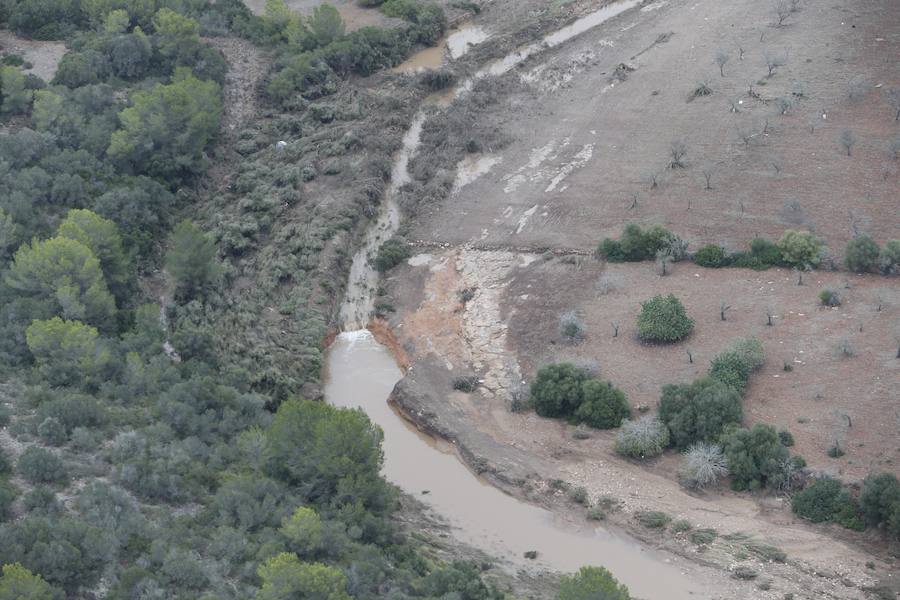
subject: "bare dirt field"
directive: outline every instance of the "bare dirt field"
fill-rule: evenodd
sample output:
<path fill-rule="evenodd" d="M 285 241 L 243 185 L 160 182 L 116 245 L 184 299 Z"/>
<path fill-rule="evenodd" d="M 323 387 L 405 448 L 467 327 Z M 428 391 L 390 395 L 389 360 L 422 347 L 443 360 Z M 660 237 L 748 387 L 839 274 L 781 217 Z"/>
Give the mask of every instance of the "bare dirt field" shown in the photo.
<path fill-rule="evenodd" d="M 391 297 L 409 299 L 391 322 L 411 368 L 411 381 L 400 386 L 398 403 L 426 428 L 455 439 L 472 467 L 489 471 L 501 482 L 557 478 L 587 489 L 593 500 L 609 495 L 620 501 L 624 525 L 636 510 L 662 510 L 697 526 L 750 536 L 778 546 L 807 568 L 858 581 L 867 576 L 863 565 L 878 548 L 877 536 L 809 526 L 793 516 L 785 499 L 718 490 L 699 496 L 685 492 L 677 482 L 678 453 L 645 464 L 623 459 L 612 450 L 614 432 L 594 432 L 588 440 L 575 440 L 573 427 L 529 413 L 517 414 L 508 411 L 510 390 L 547 362 L 566 360 L 597 365 L 602 375 L 626 391 L 635 413 L 641 404 L 655 410 L 661 384 L 693 380 L 708 368 L 709 359 L 737 336 L 758 335 L 764 343 L 768 363 L 753 378 L 744 403 L 747 423 L 770 422 L 790 430 L 798 442 L 793 450 L 806 457 L 812 468 L 825 470 L 853 482 L 873 469 L 897 471 L 897 407 L 900 373 L 891 327 L 900 319 L 900 295 L 881 278 L 815 272 L 802 287 L 788 271 L 709 270 L 684 263 L 663 279 L 648 264 L 604 266 L 591 258 L 578 265 L 569 260 L 508 252 L 453 249 L 415 256 L 387 282 Z M 633 323 L 639 309 L 638 300 L 662 292 L 678 294 L 697 323 L 693 336 L 682 344 L 666 347 L 644 346 L 635 339 Z M 568 347 L 559 340 L 555 324 L 560 313 L 575 309 L 589 331 L 583 344 Z M 842 289 L 846 301 L 838 310 L 818 307 L 817 292 L 824 285 Z M 454 376 L 476 373 L 483 383 L 472 395 L 451 391 Z M 730 569 L 741 562 L 727 546 L 699 558 Z M 828 458 L 825 451 L 839 435 L 847 454 L 841 459 Z M 600 295 L 594 285 L 604 269 L 616 288 Z M 856 355 L 842 358 L 835 348 L 847 337 Z M 724 322 L 719 318 L 720 299 L 727 299 L 731 307 Z M 767 326 L 766 306 L 776 307 L 773 327 Z M 791 579 L 790 570 L 780 567 L 768 575 Z M 678 540 L 650 540 L 677 547 Z M 461 302 L 462 291 L 470 290 L 471 300 Z M 851 546 L 829 539 L 829 535 L 848 540 Z M 851 416 L 853 426 L 847 429 L 843 415 Z M 610 323 L 620 324 L 617 338 Z M 784 372 L 785 361 L 794 371 Z"/>
<path fill-rule="evenodd" d="M 513 91 L 466 125 L 475 131 L 497 127 L 514 141 L 499 153 L 486 155 L 494 167 L 445 202 L 421 209 L 411 237 L 436 241 L 592 248 L 600 238 L 618 233 L 625 222 L 661 223 L 696 243 L 717 242 L 736 249 L 756 235 L 780 236 L 786 227 L 814 227 L 838 256 L 855 231 L 867 232 L 880 241 L 896 236 L 900 227 L 896 203 L 900 180 L 886 146 L 899 135 L 885 91 L 900 83 L 895 61 L 900 53 L 900 13 L 883 0 L 836 4 L 808 2 L 781 27 L 774 27 L 770 2 L 661 1 L 622 15 L 507 75 Z M 671 142 L 682 141 L 687 149 L 685 168 L 667 169 Z M 846 128 L 859 140 L 849 157 L 838 141 Z M 786 56 L 786 64 L 767 77 L 766 54 Z M 713 94 L 687 101 L 692 90 L 706 80 Z M 720 49 L 728 56 L 723 78 L 713 60 Z M 855 79 L 865 94 L 852 100 L 848 91 Z M 711 172 L 710 190 L 705 190 L 704 170 Z"/>
<path fill-rule="evenodd" d="M 517 270 L 501 300 L 503 316 L 509 324 L 509 349 L 517 355 L 528 380 L 541 365 L 562 359 L 597 363 L 603 375 L 627 392 L 633 407 L 655 407 L 662 384 L 688 382 L 706 373 L 711 359 L 737 337 L 752 335 L 762 340 L 767 358 L 766 366 L 754 376 L 745 396 L 748 423 L 767 422 L 796 433 L 796 451 L 806 457 L 811 467 L 828 471 L 848 481 L 859 481 L 873 469 L 900 472 L 900 364 L 893 329 L 900 327 L 900 288 L 881 277 L 818 272 L 807 277 L 802 287 L 792 272 L 776 269 L 764 272 L 724 269 L 703 269 L 686 262 L 675 266 L 674 273 L 663 278 L 655 274 L 651 264 L 609 265 L 604 271 L 617 289 L 600 295 L 596 285 L 603 267 L 596 260 L 577 267 L 556 260 Z M 665 347 L 641 344 L 634 329 L 641 301 L 660 293 L 672 293 L 681 299 L 697 325 L 689 340 Z M 568 348 L 557 334 L 558 317 L 571 309 L 582 315 L 589 332 L 584 343 Z M 825 287 L 839 290 L 844 299 L 841 308 L 820 307 L 818 292 Z M 835 436 L 848 453 L 840 459 L 827 458 L 825 451 L 835 443 Z M 847 356 L 838 348 L 846 339 L 854 356 Z M 767 326 L 766 308 L 772 309 L 774 326 Z M 730 307 L 723 322 L 720 313 L 722 301 Z M 620 325 L 615 338 L 613 323 Z"/>
<path fill-rule="evenodd" d="M 593 432 L 587 440 L 576 440 L 570 425 L 508 410 L 510 394 L 547 362 L 569 360 L 592 364 L 627 393 L 633 409 L 655 410 L 661 384 L 690 381 L 707 371 L 710 359 L 737 337 L 755 335 L 764 343 L 767 364 L 753 377 L 744 402 L 745 423 L 766 422 L 791 431 L 809 466 L 857 485 L 872 470 L 900 473 L 900 372 L 895 335 L 900 323 L 900 282 L 895 278 L 822 270 L 807 275 L 801 287 L 790 271 L 711 270 L 680 262 L 666 278 L 656 275 L 652 263 L 606 266 L 590 256 L 600 238 L 618 235 L 626 223 L 662 224 L 691 242 L 691 249 L 713 242 L 738 250 L 759 234 L 776 239 L 788 228 L 809 228 L 825 239 L 837 264 L 853 235 L 866 232 L 880 242 L 900 237 L 897 164 L 886 148 L 899 135 L 885 91 L 900 84 L 900 11 L 886 0 L 829 3 L 805 2 L 778 28 L 769 2 L 650 1 L 558 48 L 548 50 L 502 77 L 491 101 L 474 107 L 459 101 L 446 111 L 457 140 L 493 131 L 504 143 L 468 155 L 464 163 L 445 163 L 455 153 L 426 145 L 411 170 L 456 181 L 450 195 L 414 206 L 405 232 L 421 252 L 385 280 L 383 300 L 395 310 L 389 322 L 409 369 L 393 400 L 420 427 L 454 441 L 465 461 L 506 489 L 539 502 L 547 501 L 547 481 L 557 478 L 586 489 L 592 501 L 610 495 L 622 504 L 611 520 L 646 540 L 727 570 L 752 562 L 734 541 L 748 535 L 786 550 L 789 564 L 753 564 L 772 580 L 771 592 L 760 586 L 753 598 L 862 598 L 866 587 L 898 579 L 878 532 L 855 534 L 832 526 L 812 526 L 792 516 L 787 499 L 717 490 L 699 496 L 682 490 L 677 481 L 677 453 L 646 464 L 620 458 L 612 450 L 614 432 Z M 693 335 L 681 344 L 664 347 L 640 345 L 633 330 L 641 302 L 658 293 L 676 293 L 697 323 Z M 661 510 L 732 537 L 701 554 L 682 538 L 650 535 L 632 522 L 636 510 Z M 563 344 L 556 331 L 559 316 L 574 310 L 585 323 L 588 338 L 576 347 Z M 479 388 L 471 395 L 452 390 L 453 378 L 471 373 L 479 377 Z M 839 308 L 821 308 L 817 293 L 826 286 L 839 291 L 844 301 Z M 669 168 L 671 144 L 679 140 L 687 150 L 684 167 Z M 487 28 L 501 20 L 493 2 L 476 21 Z M 507 6 L 510 22 L 538 7 Z M 857 139 L 848 152 L 838 141 L 846 129 Z M 687 100 L 699 83 L 706 83 L 713 93 Z M 837 441 L 847 454 L 836 460 L 825 454 Z M 596 285 L 602 274 L 614 282 L 605 294 Z M 721 51 L 727 58 L 721 73 L 714 57 Z M 782 62 L 786 62 L 768 75 L 767 61 Z M 724 321 L 720 317 L 721 302 L 730 306 Z"/>
<path fill-rule="evenodd" d="M 16 36 L 8 30 L 0 29 L 0 53 L 7 54 L 20 54 L 26 62 L 30 62 L 33 66 L 24 72 L 33 73 L 48 83 L 55 74 L 59 62 L 66 51 L 65 43 L 60 42 L 28 40 Z"/>

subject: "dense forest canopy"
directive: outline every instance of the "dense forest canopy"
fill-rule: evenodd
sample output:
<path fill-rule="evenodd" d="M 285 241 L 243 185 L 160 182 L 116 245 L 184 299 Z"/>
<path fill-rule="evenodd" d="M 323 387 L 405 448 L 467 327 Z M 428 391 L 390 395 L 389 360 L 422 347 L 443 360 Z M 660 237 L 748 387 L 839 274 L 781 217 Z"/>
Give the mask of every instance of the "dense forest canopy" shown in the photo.
<path fill-rule="evenodd" d="M 24 72 L 21 58 L 5 56 L 0 79 L 0 311 L 0 363 L 3 375 L 0 426 L 6 427 L 0 450 L 0 598 L 386 598 L 493 598 L 501 595 L 482 581 L 479 569 L 467 563 L 444 564 L 399 531 L 391 517 L 398 507 L 398 491 L 380 476 L 382 433 L 362 412 L 336 409 L 283 388 L 277 399 L 251 383 L 246 372 L 223 357 L 208 323 L 191 315 L 203 314 L 230 275 L 216 240 L 191 220 L 193 189 L 205 176 L 220 137 L 226 60 L 200 36 L 231 35 L 247 38 L 276 57 L 262 95 L 275 112 L 306 111 L 303 99 L 333 94 L 346 76 L 368 74 L 401 61 L 416 44 L 435 42 L 446 23 L 441 9 L 411 0 L 389 0 L 384 9 L 408 25 L 388 30 L 368 28 L 348 34 L 336 9 L 325 4 L 304 18 L 289 11 L 282 0 L 270 0 L 264 17 L 253 16 L 239 0 L 2 0 L 0 23 L 24 38 L 65 41 L 67 50 L 51 82 Z M 170 304 L 161 308 L 147 284 L 162 268 Z"/>

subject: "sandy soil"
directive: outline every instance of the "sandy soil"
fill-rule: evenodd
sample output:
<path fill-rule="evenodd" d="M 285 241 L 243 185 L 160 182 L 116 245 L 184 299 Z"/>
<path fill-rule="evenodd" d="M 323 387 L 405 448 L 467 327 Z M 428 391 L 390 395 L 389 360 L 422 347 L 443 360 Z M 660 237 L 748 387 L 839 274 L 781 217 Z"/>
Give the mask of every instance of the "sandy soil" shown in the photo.
<path fill-rule="evenodd" d="M 65 44 L 61 42 L 28 40 L 16 36 L 8 30 L 0 29 L 0 53 L 7 54 L 18 54 L 33 65 L 31 69 L 25 70 L 26 73 L 33 73 L 48 83 L 54 76 L 60 60 L 66 52 Z"/>

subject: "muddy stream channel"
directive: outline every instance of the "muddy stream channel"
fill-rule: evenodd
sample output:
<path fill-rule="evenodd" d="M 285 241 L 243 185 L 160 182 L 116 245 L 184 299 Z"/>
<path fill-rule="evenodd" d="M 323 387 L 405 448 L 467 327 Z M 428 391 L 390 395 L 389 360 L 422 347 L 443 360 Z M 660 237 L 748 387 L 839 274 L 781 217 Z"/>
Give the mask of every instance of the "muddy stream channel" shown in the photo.
<path fill-rule="evenodd" d="M 385 477 L 405 491 L 420 498 L 454 527 L 453 536 L 517 568 L 546 569 L 570 573 L 585 565 L 605 566 L 638 597 L 650 600 L 677 600 L 707 597 L 699 584 L 674 563 L 674 557 L 666 558 L 627 536 L 586 523 L 570 523 L 547 510 L 512 497 L 479 478 L 462 463 L 450 444 L 425 436 L 390 407 L 386 400 L 403 374 L 388 351 L 365 328 L 372 313 L 378 274 L 368 261 L 383 241 L 394 235 L 401 221 L 395 196 L 398 189 L 409 181 L 408 162 L 417 150 L 426 113 L 423 109 L 414 117 L 393 165 L 391 181 L 378 219 L 367 231 L 363 245 L 353 259 L 347 292 L 340 314 L 343 331 L 329 349 L 325 390 L 326 401 L 341 407 L 361 407 L 384 432 Z M 626 0 L 607 6 L 488 65 L 456 88 L 451 98 L 464 94 L 479 77 L 502 75 L 545 48 L 556 46 L 639 4 L 638 0 Z M 438 56 L 455 58 L 468 49 L 470 43 L 479 43 L 488 37 L 479 28 L 468 28 L 456 43 L 450 35 Z M 423 65 L 434 57 L 409 61 L 412 69 Z M 522 554 L 533 549 L 539 552 L 536 560 L 525 559 Z"/>

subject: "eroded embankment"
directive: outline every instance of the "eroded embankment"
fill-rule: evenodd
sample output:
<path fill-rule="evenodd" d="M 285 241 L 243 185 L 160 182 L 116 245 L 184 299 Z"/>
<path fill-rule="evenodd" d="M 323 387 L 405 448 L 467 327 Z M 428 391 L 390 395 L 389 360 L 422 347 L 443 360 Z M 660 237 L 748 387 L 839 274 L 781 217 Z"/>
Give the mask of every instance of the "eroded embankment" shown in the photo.
<path fill-rule="evenodd" d="M 792 517 L 783 500 L 715 492 L 700 496 L 685 493 L 671 473 L 678 465 L 665 457 L 659 464 L 639 465 L 612 454 L 611 435 L 594 431 L 586 441 L 573 439 L 571 429 L 564 423 L 540 418 L 531 413 L 515 414 L 508 411 L 509 388 L 499 386 L 490 373 L 507 373 L 506 382 L 517 380 L 509 366 L 524 359 L 516 351 L 521 341 L 508 338 L 522 327 L 538 329 L 544 344 L 554 333 L 542 330 L 541 306 L 559 294 L 572 294 L 568 287 L 552 287 L 564 273 L 576 289 L 590 289 L 599 274 L 593 265 L 578 265 L 564 258 L 517 256 L 513 253 L 483 252 L 464 247 L 414 257 L 387 282 L 391 297 L 412 299 L 407 305 L 401 301 L 391 323 L 411 365 L 406 377 L 398 383 L 390 400 L 418 429 L 452 442 L 454 449 L 473 471 L 517 497 L 546 506 L 574 520 L 584 519 L 585 508 L 571 501 L 557 480 L 586 488 L 590 503 L 613 504 L 606 514 L 608 521 L 647 543 L 660 546 L 684 558 L 725 571 L 721 585 L 731 589 L 732 597 L 764 598 L 812 590 L 821 598 L 861 598 L 879 575 L 890 572 L 891 566 L 860 550 L 859 546 L 834 539 Z M 712 544 L 692 544 L 690 532 L 663 533 L 640 526 L 634 518 L 639 511 L 663 510 L 676 519 L 687 519 L 694 528 L 714 528 L 720 537 Z M 774 596 L 727 578 L 738 567 L 753 570 L 756 581 L 768 581 Z M 453 391 L 455 377 L 474 373 L 481 383 L 471 394 Z M 773 544 L 788 553 L 786 562 L 774 562 L 753 553 Z M 698 286 L 688 271 L 673 276 L 671 285 Z M 573 360 L 584 359 L 583 352 L 562 348 L 557 351 Z M 863 566 L 873 558 L 880 564 L 877 573 Z M 634 277 L 620 272 L 618 277 L 634 283 Z M 590 321 L 591 332 L 606 324 Z M 490 316 L 490 328 L 482 329 L 485 316 Z M 603 301 L 617 307 L 620 297 Z M 612 370 L 619 363 L 609 360 Z M 507 333 L 511 322 L 515 331 Z M 608 372 L 616 380 L 615 369 Z"/>

